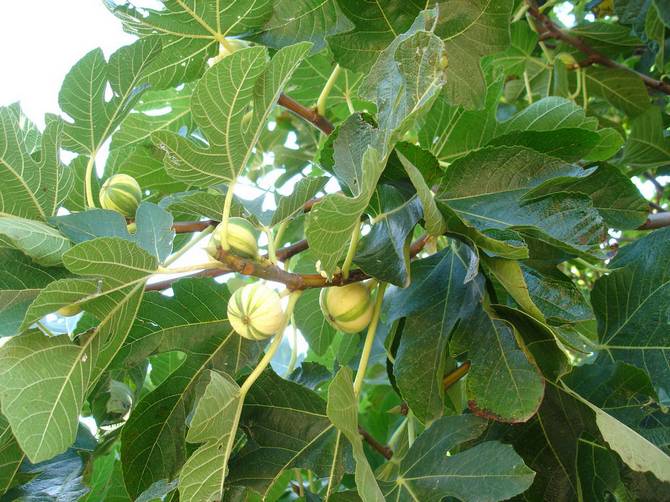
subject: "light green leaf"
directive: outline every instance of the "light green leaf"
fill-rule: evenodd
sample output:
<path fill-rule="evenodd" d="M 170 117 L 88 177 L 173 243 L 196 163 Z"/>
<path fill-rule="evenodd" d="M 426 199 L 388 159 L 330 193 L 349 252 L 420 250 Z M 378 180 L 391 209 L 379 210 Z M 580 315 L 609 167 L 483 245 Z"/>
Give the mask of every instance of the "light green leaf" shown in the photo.
<path fill-rule="evenodd" d="M 437 96 L 445 81 L 444 54 L 444 45 L 440 39 L 430 31 L 434 27 L 436 11 L 423 11 L 405 34 L 398 35 L 381 54 L 361 83 L 359 93 L 361 97 L 376 103 L 379 126 L 379 141 L 382 157 L 386 158 L 393 146 L 413 124 L 423 111 L 427 110 Z"/>
<path fill-rule="evenodd" d="M 123 428 L 121 454 L 124 481 L 131 497 L 136 497 L 154 483 L 163 479 L 172 477 L 186 461 L 187 453 L 185 441 L 186 431 L 186 419 L 192 409 L 198 382 L 207 370 L 224 371 L 232 376 L 258 357 L 258 344 L 244 339 L 227 326 L 221 325 L 209 336 L 190 340 L 188 336 L 178 337 L 169 350 L 178 350 L 188 353 L 185 361 L 161 384 L 138 403 Z M 188 469 L 197 467 L 199 460 L 193 459 Z M 201 460 L 206 453 L 216 453 L 210 449 L 199 454 Z M 200 471 L 196 470 L 188 474 L 197 476 Z M 192 300 L 193 305 L 199 305 Z M 199 487 L 193 486 L 194 491 Z"/>
<path fill-rule="evenodd" d="M 46 266 L 55 266 L 62 263 L 63 254 L 71 247 L 70 241 L 58 231 L 41 222 L 12 216 L 0 216 L 0 235 L 6 238 L 13 246 L 32 258 L 36 263 Z"/>
<path fill-rule="evenodd" d="M 409 177 L 417 192 L 419 198 L 423 207 L 423 215 L 427 232 L 434 236 L 442 235 L 446 230 L 446 223 L 435 202 L 433 193 L 421 173 L 414 164 L 413 164 L 403 155 L 399 151 L 398 156 Z"/>
<path fill-rule="evenodd" d="M 324 176 L 320 177 L 307 177 L 300 180 L 293 189 L 291 195 L 280 196 L 277 206 L 272 218 L 271 227 L 291 218 L 302 212 L 304 204 L 315 196 L 318 192 L 322 190 L 329 179 Z"/>
<path fill-rule="evenodd" d="M 561 128 L 582 128 L 590 130 L 596 130 L 598 120 L 593 117 L 587 117 L 583 109 L 570 100 L 561 97 L 553 96 L 535 102 L 508 120 L 500 123 L 496 133 L 498 135 L 516 131 L 534 130 L 539 131 L 549 131 Z"/>
<path fill-rule="evenodd" d="M 76 344 L 66 336 L 50 337 L 34 331 L 12 338 L 0 351 L 2 363 L 2 383 L 0 389 L 3 413 L 7 416 L 17 440 L 32 462 L 45 460 L 63 451 L 74 441 L 78 419 L 87 390 L 93 385 L 112 359 L 125 339 L 142 296 L 145 278 L 156 270 L 156 260 L 131 243 L 115 238 L 101 238 L 75 246 L 64 255 L 64 263 L 71 272 L 95 277 L 89 281 L 70 279 L 55 281 L 42 290 L 31 306 L 24 321 L 24 328 L 58 307 L 72 303 L 76 299 L 86 302 L 85 307 L 100 321 L 95 329 L 82 335 Z"/>
<path fill-rule="evenodd" d="M 54 214 L 71 189 L 73 177 L 61 164 L 59 158 L 59 151 L 62 128 L 57 123 L 49 122 L 41 138 L 41 148 L 39 161 L 31 156 L 37 145 L 36 133 L 32 127 L 22 120 L 14 107 L 0 107 L 0 216 L 11 215 L 24 218 L 43 220 Z"/>
<path fill-rule="evenodd" d="M 241 2 L 202 2 L 195 0 L 182 0 L 163 2 L 160 9 L 139 8 L 126 0 L 104 0 L 105 5 L 121 20 L 126 31 L 141 37 L 158 36 L 165 51 L 147 68 L 147 79 L 154 88 L 166 88 L 198 78 L 206 68 L 206 60 L 215 55 L 221 42 L 227 37 L 247 36 L 259 32 L 271 16 L 273 6 L 271 0 L 252 0 Z"/>
<path fill-rule="evenodd" d="M 145 199 L 154 202 L 165 195 L 186 190 L 188 185 L 174 179 L 167 174 L 163 160 L 164 153 L 152 144 L 142 144 L 134 147 L 120 148 L 110 151 L 105 167 L 105 174 L 111 176 L 115 174 L 126 174 L 134 177 L 143 190 L 149 190 L 149 194 Z"/>
<path fill-rule="evenodd" d="M 355 226 L 360 224 L 360 219 L 369 203 L 384 166 L 377 151 L 371 147 L 362 155 L 361 170 L 363 174 L 358 190 L 352 198 L 340 193 L 331 194 L 323 198 L 307 215 L 305 234 L 309 243 L 311 252 L 321 263 L 321 267 L 328 275 L 332 275 L 335 271 L 339 261 L 343 257 Z"/>
<path fill-rule="evenodd" d="M 209 146 L 205 148 L 198 143 L 166 131 L 159 131 L 152 136 L 154 143 L 166 152 L 165 160 L 167 172 L 176 179 L 191 184 L 206 186 L 235 180 L 248 165 L 259 137 L 266 125 L 266 121 L 282 90 L 309 49 L 310 44 L 302 43 L 281 49 L 267 62 L 267 50 L 259 47 L 240 50 L 228 56 L 208 70 L 194 90 L 191 106 L 194 119 L 206 138 Z M 249 119 L 244 118 L 250 104 L 252 108 L 252 115 Z"/>
<path fill-rule="evenodd" d="M 192 123 L 190 104 L 194 86 L 189 84 L 179 89 L 172 89 L 157 91 L 148 91 L 133 105 L 133 110 L 122 122 L 119 129 L 114 133 L 110 148 L 114 149 L 138 145 L 149 141 L 152 133 L 163 130 L 178 132 L 183 128 L 190 131 Z"/>
<path fill-rule="evenodd" d="M 670 482 L 670 456 L 633 430 L 627 426 L 574 392 L 569 393 L 590 408 L 595 414 L 596 423 L 604 439 L 612 449 L 618 453 L 626 464 L 635 470 L 644 472 L 651 471 L 660 481 Z"/>
<path fill-rule="evenodd" d="M 107 63 L 101 49 L 94 49 L 77 62 L 65 77 L 59 95 L 59 105 L 67 117 L 63 122 L 63 147 L 79 153 L 94 157 L 104 142 L 108 139 L 140 97 L 142 92 L 146 87 L 145 73 L 148 66 L 161 50 L 161 43 L 155 36 L 121 48 L 111 56 Z M 108 102 L 105 97 L 105 90 L 108 83 L 114 95 Z"/>
<path fill-rule="evenodd" d="M 262 44 L 278 49 L 297 42 L 306 41 L 313 43 L 313 52 L 317 52 L 326 46 L 326 37 L 350 30 L 354 26 L 343 14 L 336 0 L 275 0 L 272 15 L 258 37 Z"/>
<path fill-rule="evenodd" d="M 448 63 L 445 90 L 449 103 L 456 105 L 462 105 L 469 109 L 480 108 L 484 105 L 484 97 L 486 93 L 486 83 L 479 62 L 482 56 L 504 50 L 510 45 L 510 21 L 514 2 L 510 0 L 448 0 L 439 3 L 440 13 L 436 34 L 444 41 Z"/>
<path fill-rule="evenodd" d="M 361 2 L 357 0 L 338 0 L 338 4 L 348 19 L 352 21 L 355 26 L 353 30 L 328 37 L 328 43 L 338 63 L 343 67 L 366 73 L 375 62 L 379 54 L 401 33 L 405 32 L 412 24 L 426 4 L 415 0 L 389 0 L 385 2 Z"/>
<path fill-rule="evenodd" d="M 16 475 L 25 456 L 21 450 L 12 433 L 8 423 L 4 416 L 0 415 L 0 494 L 4 494 L 14 483 Z"/>
<path fill-rule="evenodd" d="M 240 401 L 239 386 L 229 376 L 208 370 L 209 382 L 203 395 L 198 402 L 186 438 L 187 442 L 198 443 L 205 442 L 189 458 L 182 469 L 179 479 L 180 500 L 197 502 L 221 498 L 223 493 L 224 482 L 228 469 L 227 465 L 228 459 L 226 448 L 231 435 L 236 433 L 236 416 Z"/>
<path fill-rule="evenodd" d="M 527 467 L 510 446 L 494 441 L 487 441 L 466 449 L 460 448 L 457 453 L 447 454 L 461 445 L 476 439 L 484 433 L 487 422 L 474 416 L 463 415 L 443 418 L 433 423 L 424 433 L 419 436 L 401 462 L 398 476 L 395 482 L 382 483 L 387 500 L 406 501 L 437 502 L 450 495 L 464 501 L 491 500 L 506 500 L 524 492 L 532 483 L 535 473 Z"/>
<path fill-rule="evenodd" d="M 340 434 L 344 435 L 351 444 L 356 465 L 355 472 L 355 479 L 358 492 L 364 502 L 374 501 L 381 502 L 385 500 L 380 490 L 372 470 L 365 455 L 361 437 L 358 431 L 358 400 L 353 391 L 352 369 L 344 367 L 336 375 L 328 387 L 328 396 L 327 413 L 328 417 L 338 430 L 338 438 L 341 442 Z M 331 482 L 330 487 L 334 486 Z"/>
<path fill-rule="evenodd" d="M 4 414 L 12 427 L 12 431 L 22 449 L 33 463 L 44 461 L 64 451 L 74 442 L 85 393 L 92 374 L 95 361 L 94 354 L 87 350 L 89 344 L 80 347 L 72 343 L 67 335 L 47 337 L 40 331 L 34 331 L 12 338 L 0 351 L 2 366 L 0 370 L 0 397 Z"/>
<path fill-rule="evenodd" d="M 68 169 L 73 179 L 72 183 L 72 187 L 68 195 L 63 202 L 63 206 L 70 212 L 85 211 L 88 207 L 86 201 L 85 190 L 85 178 L 87 166 L 89 161 L 89 157 L 85 155 L 78 155 L 69 164 Z M 91 182 L 94 202 L 99 200 L 100 181 L 97 176 L 92 176 Z"/>

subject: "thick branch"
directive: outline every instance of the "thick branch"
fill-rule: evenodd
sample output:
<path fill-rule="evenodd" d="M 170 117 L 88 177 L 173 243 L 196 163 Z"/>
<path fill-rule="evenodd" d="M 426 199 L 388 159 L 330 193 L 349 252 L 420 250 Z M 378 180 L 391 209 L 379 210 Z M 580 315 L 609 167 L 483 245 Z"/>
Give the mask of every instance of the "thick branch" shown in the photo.
<path fill-rule="evenodd" d="M 574 47 L 587 56 L 586 62 L 589 64 L 597 64 L 612 68 L 622 69 L 636 73 L 644 82 L 648 87 L 653 89 L 670 95 L 670 84 L 652 78 L 644 74 L 632 70 L 626 66 L 614 61 L 608 57 L 592 48 L 581 39 L 566 32 L 557 27 L 550 18 L 541 12 L 538 8 L 534 0 L 526 0 L 528 7 L 528 11 L 538 22 L 538 28 L 541 39 L 553 38 L 564 42 Z"/>
<path fill-rule="evenodd" d="M 647 221 L 637 229 L 642 230 L 650 230 L 670 226 L 670 212 L 661 212 L 657 213 L 649 214 Z"/>
<path fill-rule="evenodd" d="M 229 273 L 236 272 L 285 284 L 291 290 L 299 290 L 343 285 L 371 278 L 361 270 L 353 270 L 346 281 L 339 273 L 330 281 L 318 274 L 298 274 L 288 272 L 270 263 L 266 256 L 262 257 L 259 261 L 255 261 L 228 254 L 222 251 L 219 257 L 223 267 L 215 269 L 203 270 L 190 275 L 187 277 L 215 277 Z M 302 240 L 290 246 L 277 250 L 277 258 L 282 262 L 309 248 L 306 240 Z M 147 285 L 145 289 L 149 291 L 160 291 L 172 287 L 173 283 L 187 276 L 181 276 Z M 410 248 L 410 258 L 415 256 L 424 248 L 429 236 L 423 236 L 415 241 Z"/>
<path fill-rule="evenodd" d="M 313 125 L 327 135 L 331 134 L 334 129 L 333 125 L 329 120 L 322 116 L 315 110 L 306 107 L 284 94 L 281 94 L 278 100 L 278 104 L 299 116 Z"/>

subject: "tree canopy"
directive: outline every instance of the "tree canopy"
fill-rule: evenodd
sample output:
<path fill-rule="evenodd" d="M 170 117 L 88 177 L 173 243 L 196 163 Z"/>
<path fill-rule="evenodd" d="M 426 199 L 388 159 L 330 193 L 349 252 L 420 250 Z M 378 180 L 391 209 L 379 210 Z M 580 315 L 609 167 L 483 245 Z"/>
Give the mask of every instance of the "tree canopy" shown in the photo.
<path fill-rule="evenodd" d="M 0 107 L 0 493 L 3 501 L 307 501 L 670 500 L 670 216 L 666 186 L 670 177 L 670 4 L 664 0 L 383 0 L 163 0 L 159 1 L 103 0 L 108 9 L 137 40 L 106 57 L 100 48 L 86 53 L 64 77 L 59 96 L 60 114 L 48 114 L 41 130 L 14 104 Z"/>

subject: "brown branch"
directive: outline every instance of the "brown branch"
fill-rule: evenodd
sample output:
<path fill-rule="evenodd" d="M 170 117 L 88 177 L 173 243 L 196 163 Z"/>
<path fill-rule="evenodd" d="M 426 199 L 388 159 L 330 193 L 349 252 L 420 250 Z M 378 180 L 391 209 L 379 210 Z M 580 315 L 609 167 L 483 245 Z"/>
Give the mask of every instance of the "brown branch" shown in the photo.
<path fill-rule="evenodd" d="M 243 275 L 247 275 L 282 283 L 292 290 L 300 290 L 343 285 L 371 278 L 361 270 L 352 270 L 349 277 L 346 281 L 339 273 L 330 281 L 319 274 L 299 274 L 288 272 L 270 263 L 267 256 L 263 256 L 260 260 L 256 261 L 221 252 L 220 259 L 222 268 L 203 270 L 192 274 L 164 280 L 145 286 L 146 291 L 158 291 L 169 289 L 176 281 L 186 277 L 216 277 L 230 273 L 237 272 Z M 278 250 L 276 254 L 279 261 L 285 261 L 308 248 L 307 240 L 301 240 L 294 244 Z M 410 257 L 415 257 L 424 247 L 428 240 L 427 234 L 416 240 L 410 247 Z"/>
<path fill-rule="evenodd" d="M 210 226 L 215 226 L 220 222 L 212 219 L 206 219 L 206 220 L 175 222 L 173 225 L 173 229 L 177 234 L 186 233 L 199 232 L 204 230 Z M 314 198 L 307 201 L 303 206 L 303 212 L 308 213 L 312 209 L 314 205 L 322 200 L 322 198 Z"/>
<path fill-rule="evenodd" d="M 638 75 L 648 87 L 653 89 L 670 95 L 670 84 L 662 81 L 654 79 L 644 74 L 631 69 L 624 65 L 614 61 L 591 47 L 581 39 L 566 32 L 557 27 L 551 19 L 539 10 L 534 0 L 526 0 L 528 7 L 528 11 L 538 22 L 538 27 L 539 34 L 542 39 L 551 38 L 562 41 L 574 47 L 587 56 L 587 61 L 591 61 L 603 66 L 630 71 Z"/>
<path fill-rule="evenodd" d="M 204 230 L 210 226 L 216 226 L 219 222 L 214 220 L 208 219 L 209 220 L 178 222 L 174 222 L 173 226 L 173 230 L 178 234 L 185 233 L 200 232 Z"/>
<path fill-rule="evenodd" d="M 281 94 L 277 103 L 281 106 L 294 113 L 307 121 L 327 135 L 331 134 L 334 129 L 333 124 L 327 119 L 319 114 L 316 110 L 305 107 L 285 94 Z"/>
<path fill-rule="evenodd" d="M 661 228 L 670 226 L 670 212 L 661 212 L 659 213 L 654 213 L 649 215 L 647 221 L 637 229 L 640 230 L 649 230 Z"/>
<path fill-rule="evenodd" d="M 369 445 L 383 456 L 388 460 L 392 459 L 393 453 L 390 447 L 386 446 L 379 442 L 366 430 L 359 426 L 358 431 L 363 438 Z"/>

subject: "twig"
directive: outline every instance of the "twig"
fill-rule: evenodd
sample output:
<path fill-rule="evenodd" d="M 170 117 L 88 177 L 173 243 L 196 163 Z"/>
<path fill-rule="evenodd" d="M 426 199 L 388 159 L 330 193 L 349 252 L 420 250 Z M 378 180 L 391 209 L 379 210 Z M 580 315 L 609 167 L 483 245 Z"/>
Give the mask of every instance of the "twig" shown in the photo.
<path fill-rule="evenodd" d="M 471 365 L 471 361 L 466 361 L 457 368 L 443 377 L 443 386 L 445 390 L 449 389 L 452 386 L 467 374 L 470 369 Z"/>
<path fill-rule="evenodd" d="M 173 223 L 173 230 L 178 234 L 184 233 L 199 232 L 210 226 L 214 226 L 218 225 L 219 221 L 211 219 L 207 219 L 205 220 L 178 222 Z M 303 207 L 303 212 L 308 213 L 312 209 L 314 205 L 322 200 L 322 198 L 315 198 L 307 201 Z"/>
<path fill-rule="evenodd" d="M 207 220 L 198 221 L 176 222 L 173 225 L 173 229 L 177 234 L 184 233 L 200 232 L 204 230 L 210 226 L 216 226 L 218 223 L 218 221 L 209 219 Z"/>
<path fill-rule="evenodd" d="M 384 445 L 376 440 L 370 433 L 360 426 L 359 425 L 358 431 L 363 438 L 372 448 L 378 452 L 388 460 L 392 459 L 393 452 L 389 446 Z"/>
<path fill-rule="evenodd" d="M 616 62 L 591 47 L 581 39 L 566 32 L 557 27 L 550 18 L 541 12 L 538 8 L 534 0 L 526 0 L 528 7 L 528 11 L 538 22 L 539 35 L 541 39 L 552 38 L 562 41 L 574 47 L 587 56 L 587 61 L 611 68 L 621 69 L 633 72 L 639 76 L 647 86 L 653 89 L 670 95 L 670 84 L 662 81 L 654 79 L 646 75 L 631 69 L 624 65 Z"/>
<path fill-rule="evenodd" d="M 281 106 L 294 113 L 307 121 L 327 135 L 331 134 L 334 129 L 333 124 L 327 119 L 321 115 L 314 109 L 307 108 L 285 94 L 281 94 L 277 103 Z"/>

